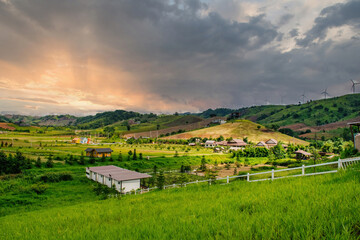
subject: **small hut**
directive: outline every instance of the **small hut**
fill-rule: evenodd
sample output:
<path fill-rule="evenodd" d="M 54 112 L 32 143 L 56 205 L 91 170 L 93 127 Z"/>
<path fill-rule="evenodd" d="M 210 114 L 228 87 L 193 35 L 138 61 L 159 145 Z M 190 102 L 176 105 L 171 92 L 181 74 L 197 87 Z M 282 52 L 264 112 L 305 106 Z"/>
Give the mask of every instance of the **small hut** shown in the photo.
<path fill-rule="evenodd" d="M 294 152 L 296 155 L 296 159 L 302 160 L 306 160 L 311 159 L 309 158 L 313 155 L 312 154 L 302 150 L 298 150 Z"/>

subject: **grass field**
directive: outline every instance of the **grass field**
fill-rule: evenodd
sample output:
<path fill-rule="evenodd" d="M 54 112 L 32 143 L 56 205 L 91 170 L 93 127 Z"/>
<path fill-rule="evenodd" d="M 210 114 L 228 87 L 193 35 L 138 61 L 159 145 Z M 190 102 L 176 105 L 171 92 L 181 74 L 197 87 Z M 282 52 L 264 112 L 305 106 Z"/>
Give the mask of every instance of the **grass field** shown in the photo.
<path fill-rule="evenodd" d="M 360 171 L 356 170 L 321 176 L 277 180 L 273 182 L 265 182 L 251 183 L 240 181 L 234 182 L 228 185 L 195 185 L 184 188 L 152 192 L 141 195 L 123 197 L 119 199 L 100 200 L 68 206 L 61 206 L 0 217 L 0 239 L 163 239 L 358 239 L 360 235 Z"/>
<path fill-rule="evenodd" d="M 272 138 L 285 143 L 292 143 L 304 145 L 307 145 L 308 143 L 299 139 L 294 138 L 284 134 L 266 129 L 262 126 L 253 122 L 245 120 L 240 120 L 212 127 L 188 132 L 166 137 L 168 139 L 187 139 L 193 137 L 211 138 L 216 138 L 221 135 L 225 138 L 233 137 L 234 138 L 242 138 L 248 137 L 248 140 L 256 143 L 260 141 L 266 141 Z M 258 125 L 260 127 L 258 130 Z"/>

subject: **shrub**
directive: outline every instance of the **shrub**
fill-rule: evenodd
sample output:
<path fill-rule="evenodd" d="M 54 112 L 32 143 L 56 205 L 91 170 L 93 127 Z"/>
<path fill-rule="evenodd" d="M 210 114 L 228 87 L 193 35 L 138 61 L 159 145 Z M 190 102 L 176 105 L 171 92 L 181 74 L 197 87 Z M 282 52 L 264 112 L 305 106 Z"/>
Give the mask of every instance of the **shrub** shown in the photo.
<path fill-rule="evenodd" d="M 48 187 L 48 185 L 40 183 L 35 183 L 37 184 L 33 184 L 31 187 L 31 190 L 38 194 L 41 194 L 45 192 Z"/>
<path fill-rule="evenodd" d="M 49 172 L 42 175 L 39 178 L 40 181 L 45 182 L 56 182 L 65 181 L 69 181 L 73 179 L 72 175 L 68 172 L 55 173 L 53 172 Z"/>

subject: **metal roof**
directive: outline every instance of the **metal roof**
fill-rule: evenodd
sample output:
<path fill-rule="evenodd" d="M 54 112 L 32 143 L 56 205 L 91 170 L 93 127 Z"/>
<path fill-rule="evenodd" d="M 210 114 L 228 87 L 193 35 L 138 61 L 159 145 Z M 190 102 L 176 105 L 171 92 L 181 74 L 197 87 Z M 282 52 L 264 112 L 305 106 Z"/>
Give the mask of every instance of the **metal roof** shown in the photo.
<path fill-rule="evenodd" d="M 306 156 L 311 156 L 312 154 L 302 150 L 298 150 L 293 153 L 296 153 L 302 154 Z"/>
<path fill-rule="evenodd" d="M 88 148 L 84 151 L 89 152 L 96 150 L 98 153 L 106 153 L 113 152 L 113 150 L 109 148 Z"/>
<path fill-rule="evenodd" d="M 126 169 L 121 168 L 113 165 L 109 165 L 107 166 L 89 167 L 88 169 L 91 171 L 115 180 L 118 181 L 122 181 L 139 179 L 148 178 L 152 176 L 150 175 L 133 171 Z"/>

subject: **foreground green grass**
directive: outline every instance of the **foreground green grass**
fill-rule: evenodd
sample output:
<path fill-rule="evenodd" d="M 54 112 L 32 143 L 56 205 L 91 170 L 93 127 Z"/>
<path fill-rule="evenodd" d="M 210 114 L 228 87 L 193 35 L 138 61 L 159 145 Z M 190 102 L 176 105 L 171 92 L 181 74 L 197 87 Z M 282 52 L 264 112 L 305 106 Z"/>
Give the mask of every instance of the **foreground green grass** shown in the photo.
<path fill-rule="evenodd" d="M 358 169 L 350 171 L 327 175 L 253 183 L 240 181 L 225 185 L 193 185 L 186 188 L 158 191 L 135 196 L 127 196 L 122 198 L 91 202 L 72 206 L 60 207 L 0 217 L 0 239 L 159 239 L 359 239 L 360 233 L 360 173 Z"/>

